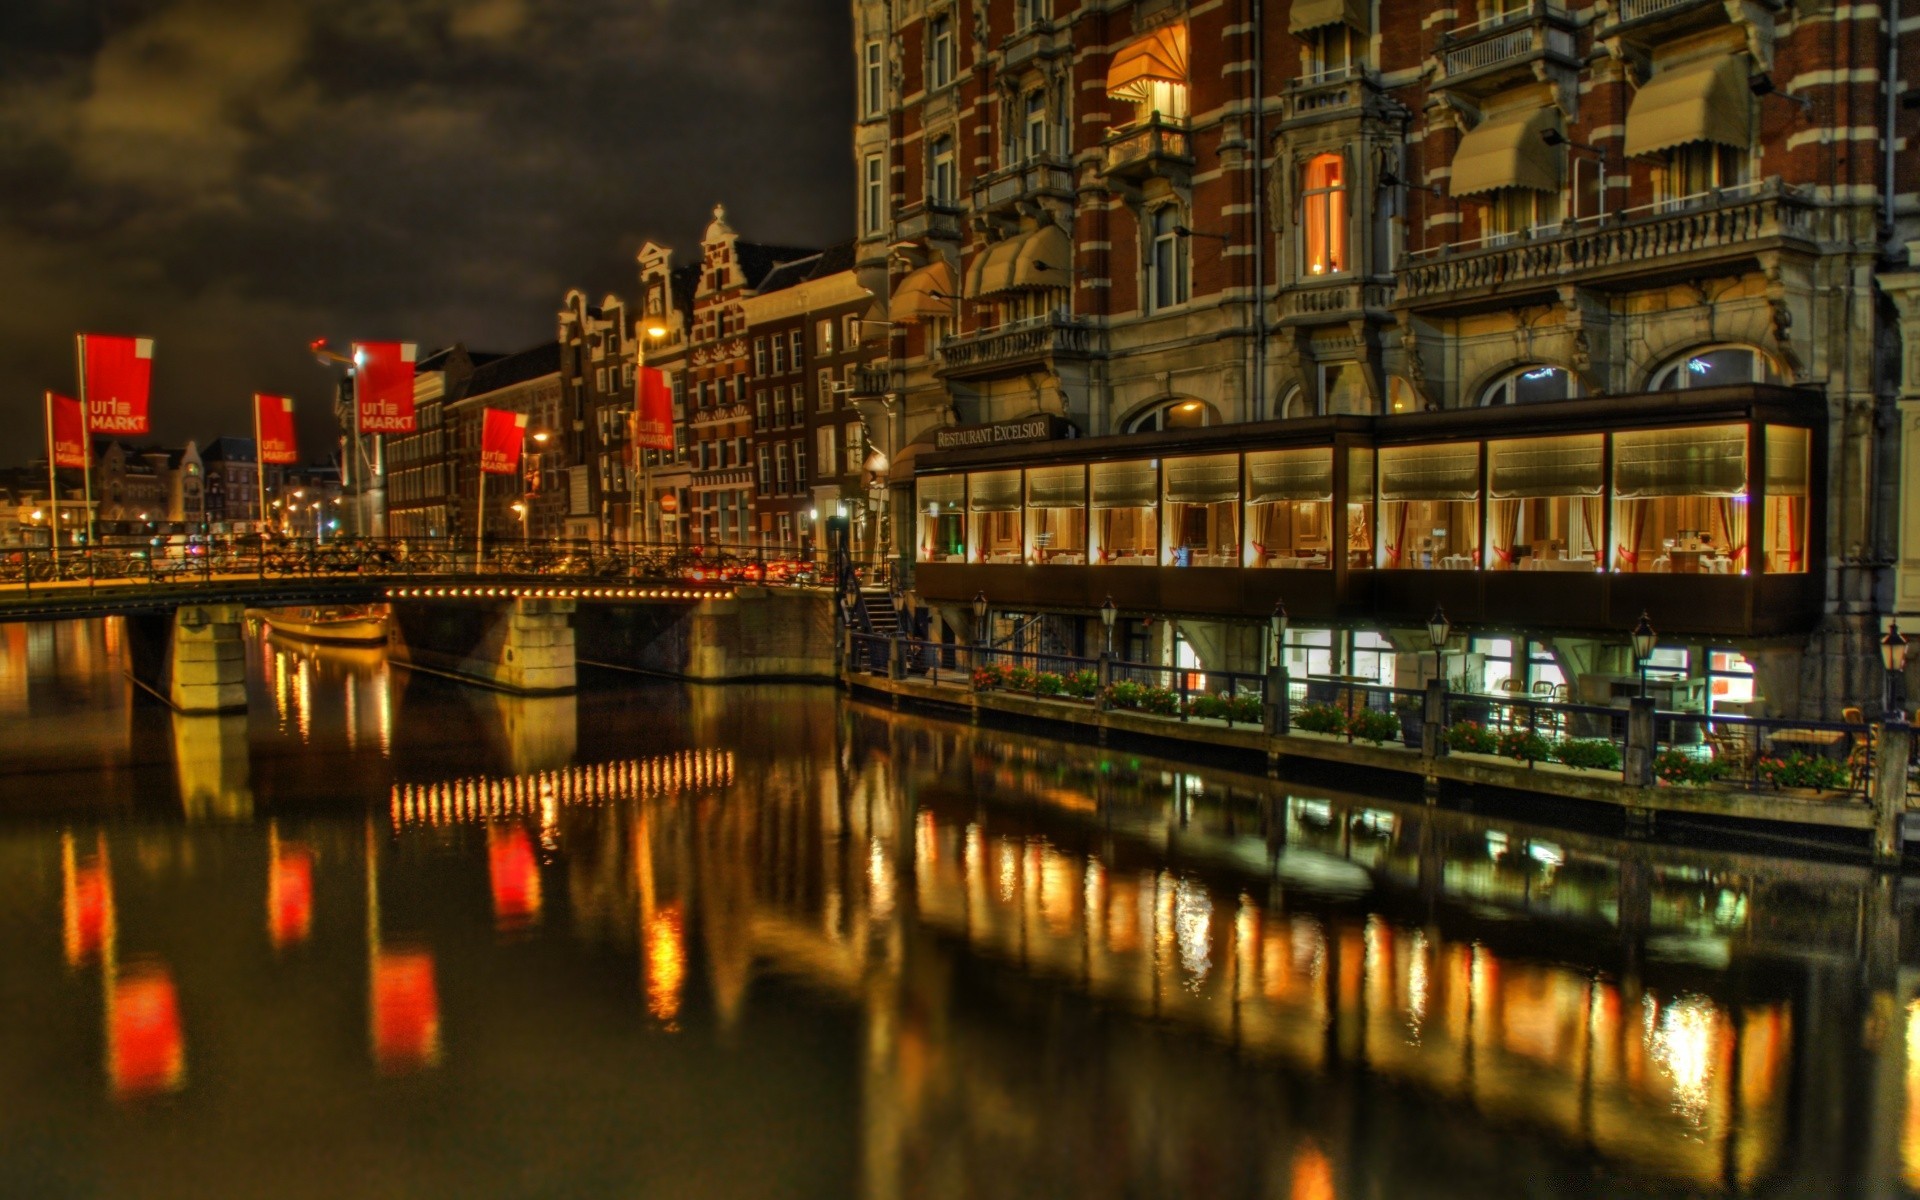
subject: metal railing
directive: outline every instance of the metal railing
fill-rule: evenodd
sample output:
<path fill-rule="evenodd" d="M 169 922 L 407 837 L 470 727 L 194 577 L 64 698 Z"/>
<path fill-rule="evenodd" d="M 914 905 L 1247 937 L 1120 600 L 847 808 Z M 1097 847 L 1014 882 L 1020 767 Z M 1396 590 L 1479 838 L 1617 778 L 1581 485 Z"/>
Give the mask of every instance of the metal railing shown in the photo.
<path fill-rule="evenodd" d="M 1863 723 L 1663 712 L 1656 714 L 1657 774 L 1674 782 L 1723 783 L 1748 790 L 1797 789 L 1865 799 L 1874 777 L 1879 738 L 1873 726 Z"/>
<path fill-rule="evenodd" d="M 442 539 L 277 539 L 248 536 L 181 544 L 108 544 L 55 551 L 45 547 L 0 549 L 0 599 L 12 590 L 28 596 L 65 586 L 153 586 L 224 581 L 370 577 L 405 580 L 427 577 L 558 578 L 573 580 L 686 580 L 764 585 L 829 586 L 835 581 L 831 556 L 823 551 L 743 545 L 532 543 L 504 540 L 477 554 L 471 544 Z M 891 579 L 892 562 L 878 555 L 859 555 L 850 564 L 863 584 L 884 584 Z"/>
<path fill-rule="evenodd" d="M 1091 350 L 1092 328 L 1057 313 L 1049 313 L 1043 316 L 1009 324 L 979 333 L 944 339 L 939 347 L 938 356 L 943 368 L 956 368 L 1058 354 L 1084 355 Z"/>

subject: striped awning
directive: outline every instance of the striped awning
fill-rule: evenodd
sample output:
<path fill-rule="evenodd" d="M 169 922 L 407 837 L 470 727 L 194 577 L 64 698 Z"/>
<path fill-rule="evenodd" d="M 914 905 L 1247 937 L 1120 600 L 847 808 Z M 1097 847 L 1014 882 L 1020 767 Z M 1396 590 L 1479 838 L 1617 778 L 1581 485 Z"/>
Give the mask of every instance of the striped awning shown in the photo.
<path fill-rule="evenodd" d="M 1545 143 L 1541 133 L 1559 127 L 1559 111 L 1551 106 L 1513 111 L 1489 117 L 1463 137 L 1452 161 L 1451 193 L 1457 197 L 1518 187 L 1539 192 L 1557 192 L 1562 186 L 1559 152 Z"/>
<path fill-rule="evenodd" d="M 1745 150 L 1750 145 L 1752 99 L 1748 86 L 1748 59 L 1743 55 L 1728 55 L 1659 70 L 1633 98 L 1626 118 L 1625 153 L 1628 157 L 1651 154 L 1694 142 L 1707 142 Z"/>
<path fill-rule="evenodd" d="M 908 274 L 895 290 L 889 308 L 889 319 L 898 323 L 915 324 L 929 318 L 950 318 L 954 316 L 954 288 L 951 268 L 943 257 L 936 257 L 931 263 Z"/>
<path fill-rule="evenodd" d="M 1015 291 L 1065 288 L 1069 285 L 1073 246 L 1065 231 L 1056 225 L 1048 224 L 993 244 L 976 256 L 968 274 L 968 299 L 981 298 Z"/>
<path fill-rule="evenodd" d="M 1367 0 L 1295 0 L 1290 10 L 1289 23 L 1290 32 L 1297 34 L 1333 25 L 1345 25 L 1361 33 L 1369 32 Z"/>
<path fill-rule="evenodd" d="M 1147 99 L 1153 82 L 1187 84 L 1189 72 L 1188 31 L 1185 22 L 1177 22 L 1152 31 L 1123 46 L 1112 58 L 1107 77 L 1107 93 L 1111 96 L 1141 101 Z"/>

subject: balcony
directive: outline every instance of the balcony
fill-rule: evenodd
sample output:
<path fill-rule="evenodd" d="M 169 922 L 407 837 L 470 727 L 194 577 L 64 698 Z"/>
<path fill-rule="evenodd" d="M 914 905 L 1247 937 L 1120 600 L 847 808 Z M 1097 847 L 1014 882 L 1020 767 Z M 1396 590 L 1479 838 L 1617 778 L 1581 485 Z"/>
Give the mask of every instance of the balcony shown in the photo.
<path fill-rule="evenodd" d="M 1043 197 L 1070 202 L 1075 198 L 1070 164 L 1066 159 L 1048 154 L 1034 156 L 975 179 L 972 190 L 972 202 L 975 212 L 1010 214 Z"/>
<path fill-rule="evenodd" d="M 886 367 L 864 367 L 853 370 L 849 382 L 849 398 L 855 400 L 882 397 L 893 390 L 892 372 Z"/>
<path fill-rule="evenodd" d="M 1400 107 L 1379 90 L 1377 81 L 1368 67 L 1357 64 L 1337 71 L 1301 76 L 1285 86 L 1280 97 L 1282 105 L 1281 128 L 1380 114 Z"/>
<path fill-rule="evenodd" d="M 1001 42 L 1001 71 L 1015 70 L 1032 61 L 1050 59 L 1070 53 L 1071 45 L 1068 38 L 1057 31 L 1054 23 L 1046 19 L 1033 19 Z"/>
<path fill-rule="evenodd" d="M 896 222 L 896 238 L 904 242 L 927 238 L 956 242 L 960 239 L 961 215 L 957 208 L 944 204 L 924 202 L 906 206 L 899 210 Z"/>
<path fill-rule="evenodd" d="M 1419 309 L 1511 304 L 1530 292 L 1546 293 L 1566 283 L 1626 289 L 1693 277 L 1706 270 L 1757 262 L 1762 253 L 1792 244 L 1812 254 L 1821 238 L 1820 211 L 1802 193 L 1773 181 L 1665 202 L 1582 223 L 1563 224 L 1506 239 L 1454 244 L 1407 256 L 1399 269 L 1399 305 Z"/>
<path fill-rule="evenodd" d="M 1390 283 L 1347 281 L 1333 284 L 1304 284 L 1285 289 L 1279 294 L 1278 309 L 1281 323 L 1287 325 L 1322 324 L 1370 316 L 1386 320 L 1393 300 L 1394 286 Z"/>
<path fill-rule="evenodd" d="M 1697 31 L 1727 25 L 1729 9 L 1723 0 L 1612 0 L 1610 7 L 1596 22 L 1594 32 L 1596 40 L 1622 36 L 1643 48 Z M 1779 0 L 1761 0 L 1760 8 L 1776 11 L 1783 7 Z"/>
<path fill-rule="evenodd" d="M 1190 137 L 1184 122 L 1174 123 L 1157 116 L 1152 120 L 1112 132 L 1105 144 L 1105 173 L 1109 179 L 1138 184 L 1148 178 L 1156 176 L 1172 179 L 1179 187 L 1188 183 L 1193 163 Z"/>
<path fill-rule="evenodd" d="M 1440 39 L 1437 56 L 1442 68 L 1436 86 L 1480 98 L 1538 77 L 1536 68 L 1559 67 L 1570 73 L 1578 69 L 1573 21 L 1563 9 L 1544 0 L 1536 0 L 1528 8 L 1508 13 L 1499 13 L 1444 33 Z"/>
<path fill-rule="evenodd" d="M 945 339 L 938 350 L 936 373 L 948 378 L 998 374 L 1010 368 L 1042 363 L 1057 357 L 1086 357 L 1092 348 L 1092 329 L 1055 313 L 986 331 Z"/>

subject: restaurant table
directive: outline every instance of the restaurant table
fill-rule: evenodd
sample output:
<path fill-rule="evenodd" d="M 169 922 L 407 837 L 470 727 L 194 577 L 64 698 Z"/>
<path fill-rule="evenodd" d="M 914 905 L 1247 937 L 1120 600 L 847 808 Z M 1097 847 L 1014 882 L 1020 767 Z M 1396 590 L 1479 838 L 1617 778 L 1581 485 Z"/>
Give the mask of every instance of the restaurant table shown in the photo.
<path fill-rule="evenodd" d="M 1766 738 L 1769 749 L 1777 751 L 1798 751 L 1815 756 L 1845 760 L 1851 741 L 1851 735 L 1841 730 L 1789 728 L 1774 731 Z"/>

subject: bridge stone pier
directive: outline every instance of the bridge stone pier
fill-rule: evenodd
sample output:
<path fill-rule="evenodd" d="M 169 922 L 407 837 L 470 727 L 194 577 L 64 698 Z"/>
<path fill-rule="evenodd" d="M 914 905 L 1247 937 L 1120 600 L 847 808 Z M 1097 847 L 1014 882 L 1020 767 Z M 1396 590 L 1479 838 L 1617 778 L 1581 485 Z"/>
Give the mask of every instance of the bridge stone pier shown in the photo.
<path fill-rule="evenodd" d="M 182 714 L 244 712 L 247 706 L 245 686 L 245 652 L 242 634 L 243 607 L 237 604 L 184 604 L 172 609 L 127 614 L 125 621 L 131 675 L 135 681 Z"/>
<path fill-rule="evenodd" d="M 838 680 L 839 632 L 832 592 L 826 590 L 740 586 L 728 594 L 680 604 L 619 603 L 582 605 L 578 620 L 582 660 L 597 665 L 697 681 L 800 680 L 829 682 Z"/>
<path fill-rule="evenodd" d="M 486 594 L 486 588 L 479 595 L 412 599 L 397 596 L 390 601 L 392 617 L 389 651 L 392 660 L 522 695 L 567 693 L 576 687 L 575 633 L 571 622 L 578 602 L 574 599 Z"/>

